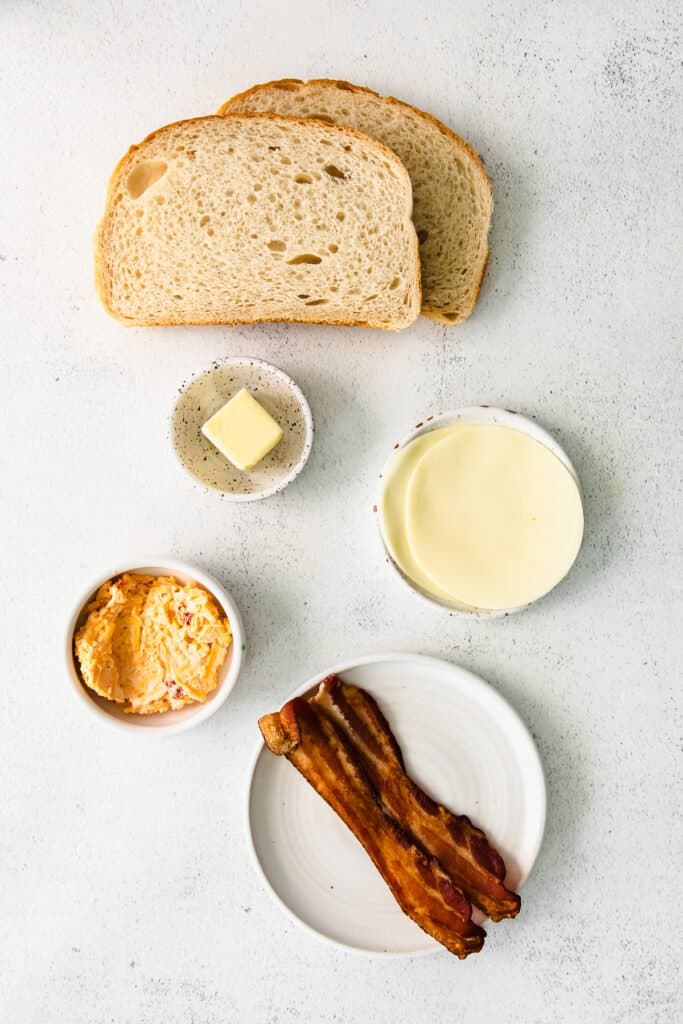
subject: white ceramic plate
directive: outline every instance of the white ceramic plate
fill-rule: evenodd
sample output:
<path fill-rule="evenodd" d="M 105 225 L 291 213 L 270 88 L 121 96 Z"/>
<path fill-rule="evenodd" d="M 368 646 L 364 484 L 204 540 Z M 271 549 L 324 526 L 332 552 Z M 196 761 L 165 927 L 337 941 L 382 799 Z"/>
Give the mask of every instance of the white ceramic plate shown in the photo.
<path fill-rule="evenodd" d="M 436 659 L 412 654 L 390 654 L 367 657 L 330 668 L 304 683 L 292 696 L 306 693 L 333 671 L 368 690 L 378 700 L 400 744 L 409 773 L 426 791 L 457 812 L 465 813 L 484 830 L 506 860 L 508 885 L 518 890 L 531 871 L 541 845 L 545 823 L 546 799 L 543 770 L 533 739 L 515 711 L 492 687 L 466 670 Z M 272 893 L 289 914 L 320 937 L 347 949 L 372 955 L 417 956 L 441 948 L 399 910 L 391 894 L 355 837 L 285 758 L 275 757 L 262 744 L 255 755 L 248 794 L 248 829 L 255 861 Z"/>
<path fill-rule="evenodd" d="M 394 462 L 400 451 L 417 438 L 439 428 L 459 424 L 496 424 L 523 432 L 551 450 L 569 472 L 576 484 L 582 497 L 582 490 L 578 475 L 569 457 L 553 436 L 535 422 L 512 410 L 498 408 L 487 405 L 463 408 L 428 417 L 425 421 L 418 423 L 409 434 L 396 444 L 380 475 L 380 491 L 375 506 L 380 535 L 388 563 L 396 572 L 401 580 L 414 592 L 433 604 L 467 618 L 497 618 L 514 614 L 530 606 L 526 605 L 503 610 L 492 610 L 468 607 L 456 601 L 444 601 L 420 587 L 407 576 L 393 559 L 382 528 L 381 495 L 385 480 L 389 475 Z"/>

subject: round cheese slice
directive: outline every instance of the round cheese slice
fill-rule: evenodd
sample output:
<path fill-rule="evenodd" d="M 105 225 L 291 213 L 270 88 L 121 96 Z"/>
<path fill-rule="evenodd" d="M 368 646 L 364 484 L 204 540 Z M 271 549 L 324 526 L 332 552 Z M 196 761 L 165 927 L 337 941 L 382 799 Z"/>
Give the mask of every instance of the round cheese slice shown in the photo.
<path fill-rule="evenodd" d="M 405 495 L 405 535 L 411 557 L 431 587 L 473 608 L 492 610 L 513 609 L 531 603 L 552 589 L 568 573 L 580 548 L 583 532 L 583 508 L 579 489 L 573 475 L 550 449 L 519 430 L 493 425 L 454 426 L 424 451 L 414 465 Z"/>
<path fill-rule="evenodd" d="M 398 452 L 387 474 L 380 502 L 381 532 L 390 555 L 403 574 L 418 586 L 432 595 L 449 603 L 455 603 L 449 593 L 440 589 L 421 569 L 414 558 L 406 537 L 405 518 L 406 494 L 415 467 L 428 450 L 452 433 L 453 428 L 449 426 L 435 429 L 416 438 Z"/>

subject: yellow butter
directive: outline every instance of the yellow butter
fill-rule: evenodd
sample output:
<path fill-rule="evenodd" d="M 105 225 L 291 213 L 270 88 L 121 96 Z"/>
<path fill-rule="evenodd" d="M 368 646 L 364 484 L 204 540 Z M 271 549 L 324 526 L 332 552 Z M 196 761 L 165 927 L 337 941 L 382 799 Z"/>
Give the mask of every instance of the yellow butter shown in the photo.
<path fill-rule="evenodd" d="M 242 389 L 201 427 L 202 433 L 233 465 L 242 470 L 250 470 L 267 455 L 279 442 L 284 434 L 281 427 L 246 389 Z"/>

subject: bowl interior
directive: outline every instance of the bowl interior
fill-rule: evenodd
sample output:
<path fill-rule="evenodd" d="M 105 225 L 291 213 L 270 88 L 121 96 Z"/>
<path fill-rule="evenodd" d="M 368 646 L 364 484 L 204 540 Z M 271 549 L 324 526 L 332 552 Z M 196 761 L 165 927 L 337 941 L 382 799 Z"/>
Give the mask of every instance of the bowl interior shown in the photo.
<path fill-rule="evenodd" d="M 226 606 L 226 598 L 204 574 L 193 572 L 174 563 L 166 565 L 141 565 L 113 572 L 102 578 L 83 601 L 70 626 L 69 651 L 68 658 L 73 680 L 82 698 L 102 714 L 127 727 L 142 729 L 180 729 L 199 716 L 204 719 L 216 709 L 211 705 L 220 704 L 235 683 L 235 675 L 232 670 L 235 662 L 237 645 L 242 645 L 242 629 L 235 610 Z M 126 571 L 137 574 L 145 574 L 157 576 L 172 575 L 183 583 L 196 581 L 212 594 L 227 616 L 234 637 L 225 660 L 218 673 L 218 684 L 202 703 L 190 704 L 180 709 L 152 715 L 125 714 L 122 706 L 95 693 L 83 681 L 74 648 L 75 635 L 87 618 L 87 609 L 102 584 Z"/>

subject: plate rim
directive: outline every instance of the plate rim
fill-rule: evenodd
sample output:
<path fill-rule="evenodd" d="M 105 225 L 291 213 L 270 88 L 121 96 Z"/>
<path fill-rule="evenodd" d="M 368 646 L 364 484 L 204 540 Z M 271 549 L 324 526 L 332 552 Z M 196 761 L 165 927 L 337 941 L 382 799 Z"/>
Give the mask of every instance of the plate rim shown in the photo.
<path fill-rule="evenodd" d="M 517 888 L 521 889 L 535 868 L 543 844 L 547 819 L 547 781 L 541 756 L 531 731 L 517 710 L 493 685 L 477 674 L 455 662 L 431 655 L 406 651 L 367 654 L 344 660 L 311 677 L 292 691 L 283 703 L 305 693 L 327 676 L 385 661 L 416 662 L 447 669 L 450 673 L 461 674 L 474 689 L 486 694 L 510 714 L 527 740 L 537 778 L 540 801 L 540 812 L 532 864 L 525 879 Z M 336 939 L 320 931 L 295 913 L 273 886 L 262 865 L 257 852 L 251 824 L 251 799 L 257 765 L 266 748 L 262 738 L 250 758 L 245 806 L 245 827 L 247 847 L 254 867 L 270 897 L 284 912 L 289 919 L 320 941 L 330 946 L 358 956 L 386 959 L 409 959 L 432 955 L 444 948 L 435 940 L 426 948 L 415 951 L 372 950 Z"/>

